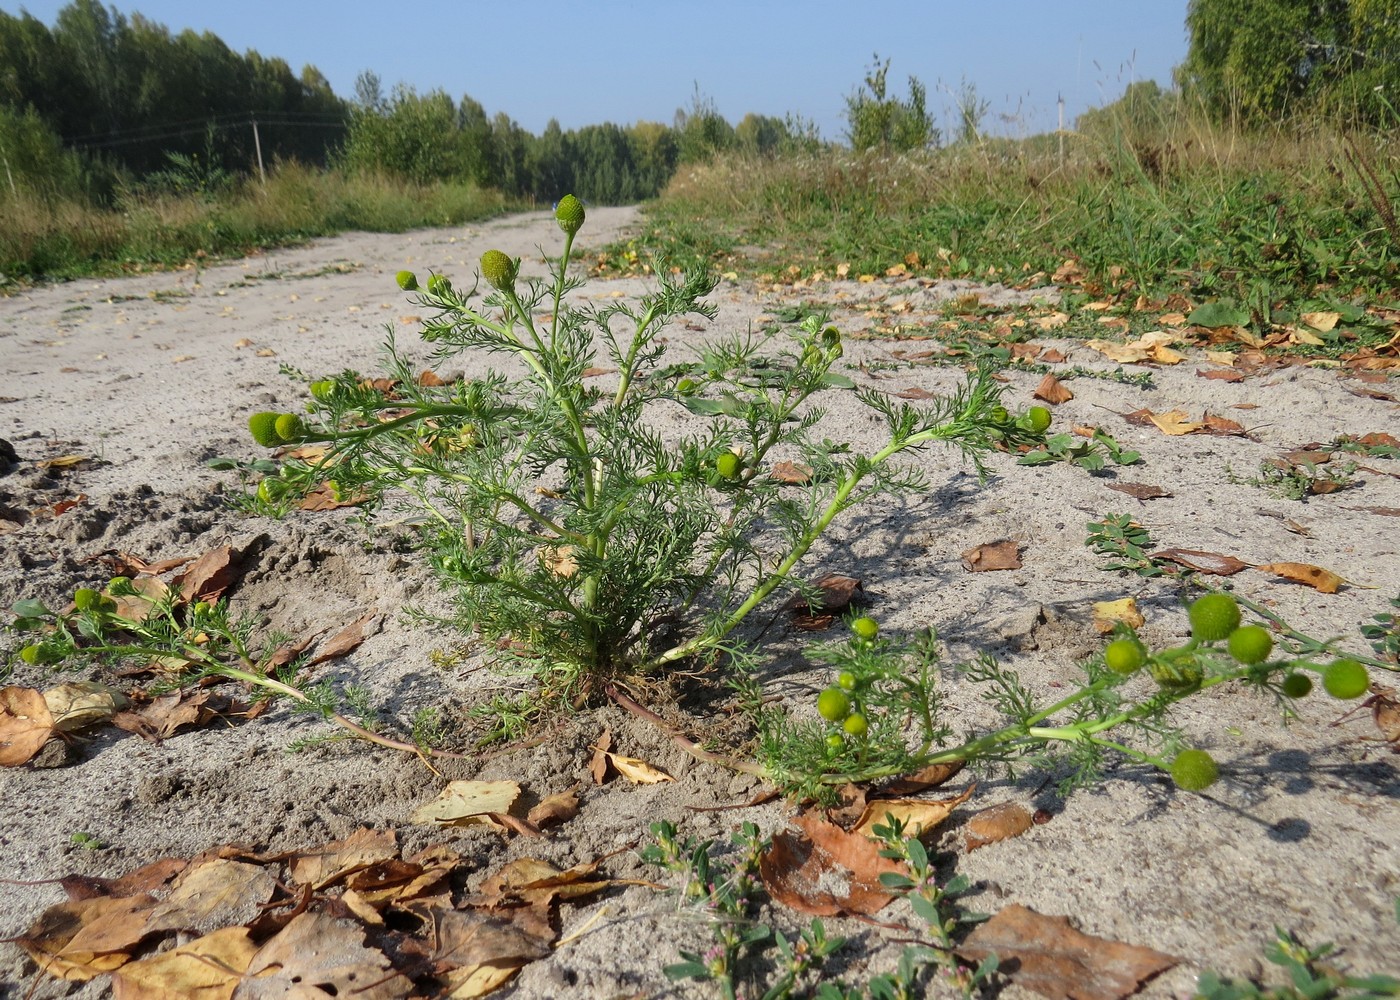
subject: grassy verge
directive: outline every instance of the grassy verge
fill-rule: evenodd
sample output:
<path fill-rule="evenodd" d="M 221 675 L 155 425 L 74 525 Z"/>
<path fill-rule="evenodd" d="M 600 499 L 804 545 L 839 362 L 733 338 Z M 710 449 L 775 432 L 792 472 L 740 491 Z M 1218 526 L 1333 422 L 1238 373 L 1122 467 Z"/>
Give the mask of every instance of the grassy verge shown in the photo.
<path fill-rule="evenodd" d="M 210 257 L 235 256 L 255 250 L 354 229 L 390 232 L 425 226 L 456 224 L 493 215 L 513 207 L 503 195 L 466 184 L 437 184 L 422 186 L 384 177 L 315 170 L 288 163 L 269 175 L 266 185 L 249 180 L 210 198 L 197 195 L 129 195 L 114 209 L 103 209 L 81 202 L 19 191 L 17 195 L 0 196 L 0 272 L 10 283 L 122 272 L 182 264 L 201 253 Z"/>
<path fill-rule="evenodd" d="M 1400 187 L 1400 157 L 1378 139 L 1313 127 L 1243 134 L 1183 120 L 1147 135 L 1067 136 L 1062 152 L 1054 135 L 902 155 L 856 154 L 841 150 L 775 159 L 724 157 L 705 165 L 683 168 L 650 211 L 650 227 L 634 246 L 616 248 L 606 265 L 625 270 L 629 251 L 661 250 L 681 265 L 702 257 L 725 269 L 755 274 L 833 274 L 843 264 L 852 278 L 902 266 L 917 274 L 986 277 L 1016 282 L 1043 281 L 1071 258 L 1084 271 L 1090 294 L 1180 292 L 1235 301 L 1265 320 L 1277 304 L 1390 292 L 1400 250 L 1390 198 Z"/>

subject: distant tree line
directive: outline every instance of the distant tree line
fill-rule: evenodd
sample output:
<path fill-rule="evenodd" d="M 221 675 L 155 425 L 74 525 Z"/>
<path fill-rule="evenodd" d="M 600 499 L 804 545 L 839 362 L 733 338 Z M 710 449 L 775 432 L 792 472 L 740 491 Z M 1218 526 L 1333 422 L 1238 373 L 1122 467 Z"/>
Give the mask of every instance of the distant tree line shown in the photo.
<path fill-rule="evenodd" d="M 700 95 L 669 124 L 593 125 L 565 131 L 554 120 L 536 137 L 501 111 L 492 116 L 469 95 L 455 101 L 442 90 L 421 94 L 402 84 L 387 94 L 372 72 L 360 75 L 353 100 L 340 98 L 313 65 L 295 75 L 285 61 L 250 51 L 240 55 L 211 33 L 173 32 L 139 14 L 126 16 L 96 0 L 72 0 L 51 27 L 27 13 L 0 15 L 0 197 L 22 185 L 51 194 L 85 194 L 100 202 L 112 202 L 121 189 L 161 187 L 208 193 L 237 175 L 254 171 L 259 151 L 265 165 L 286 159 L 333 169 L 376 171 L 418 182 L 467 181 L 515 195 L 549 202 L 570 191 L 596 203 L 628 203 L 658 194 L 680 163 L 698 161 L 720 151 L 740 150 L 761 154 L 821 144 L 811 123 L 751 114 L 733 127 Z"/>

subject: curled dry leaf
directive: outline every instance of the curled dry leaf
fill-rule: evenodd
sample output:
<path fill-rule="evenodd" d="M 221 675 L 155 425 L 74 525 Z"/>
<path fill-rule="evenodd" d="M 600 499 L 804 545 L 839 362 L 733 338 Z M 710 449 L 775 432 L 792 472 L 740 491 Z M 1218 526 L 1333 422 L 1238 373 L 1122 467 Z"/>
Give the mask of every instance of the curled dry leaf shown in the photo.
<path fill-rule="evenodd" d="M 149 911 L 145 925 L 146 934 L 168 931 L 193 931 L 208 933 L 226 926 L 246 924 L 254 920 L 272 898 L 277 888 L 277 879 L 262 866 L 226 859 L 214 858 L 186 870 L 179 876 L 168 896 Z"/>
<path fill-rule="evenodd" d="M 0 689 L 0 766 L 13 767 L 25 764 L 40 750 L 54 732 L 54 722 L 44 695 L 36 689 L 12 686 Z"/>
<path fill-rule="evenodd" d="M 955 808 L 968 800 L 977 787 L 974 783 L 958 796 L 934 801 L 914 799 L 880 799 L 868 803 L 852 831 L 878 840 L 874 830 L 875 825 L 888 825 L 891 816 L 900 822 L 909 835 L 922 839 L 931 834 L 949 817 Z"/>
<path fill-rule="evenodd" d="M 609 729 L 605 729 L 594 745 L 589 767 L 590 773 L 596 785 L 604 784 L 608 771 L 608 752 L 612 745 L 612 735 Z"/>
<path fill-rule="evenodd" d="M 1211 575 L 1231 576 L 1251 566 L 1232 556 L 1205 551 L 1184 549 L 1172 547 L 1155 552 L 1150 555 L 1151 559 L 1172 562 L 1195 571 Z"/>
<path fill-rule="evenodd" d="M 804 485 L 810 482 L 813 472 L 813 468 L 805 464 L 787 461 L 781 461 L 774 464 L 771 473 L 772 478 L 780 482 L 795 485 Z"/>
<path fill-rule="evenodd" d="M 1031 813 L 1018 803 L 1004 802 L 979 811 L 968 819 L 965 830 L 966 848 L 970 851 L 1023 834 L 1034 825 Z"/>
<path fill-rule="evenodd" d="M 537 827 L 542 827 L 565 822 L 575 817 L 579 809 L 579 799 L 575 790 L 571 789 L 564 792 L 556 793 L 545 798 L 529 810 L 526 819 Z"/>
<path fill-rule="evenodd" d="M 1074 398 L 1074 394 L 1052 375 L 1046 374 L 1033 393 L 1034 398 L 1041 399 L 1054 405 L 1062 403 Z"/>
<path fill-rule="evenodd" d="M 799 912 L 819 916 L 842 914 L 874 914 L 894 897 L 880 883 L 879 876 L 888 871 L 907 875 L 907 869 L 895 860 L 880 857 L 880 846 L 862 834 L 849 832 L 812 814 L 796 817 L 795 821 L 801 832 L 786 830 L 773 834 L 770 847 L 759 859 L 760 876 L 773 899 Z"/>
<path fill-rule="evenodd" d="M 223 546 L 205 553 L 174 579 L 179 589 L 181 600 L 187 603 L 202 601 L 214 602 L 224 595 L 237 579 L 239 553 L 230 546 Z"/>
<path fill-rule="evenodd" d="M 1020 569 L 1022 565 L 1019 555 L 1020 545 L 1015 540 L 1006 539 L 993 542 L 985 543 L 963 553 L 962 560 L 964 568 L 970 572 L 982 572 Z"/>
<path fill-rule="evenodd" d="M 1284 579 L 1309 586 L 1321 593 L 1330 594 L 1336 593 L 1345 579 L 1330 571 L 1314 565 L 1290 562 L 1278 562 L 1257 566 L 1260 570 L 1271 573 Z"/>
<path fill-rule="evenodd" d="M 145 913 L 157 902 L 153 896 L 144 893 L 125 897 L 100 896 L 56 904 L 48 908 L 16 941 L 44 971 L 60 979 L 83 982 L 115 969 L 129 961 L 145 934 Z"/>
<path fill-rule="evenodd" d="M 911 774 L 894 779 L 881 789 L 882 793 L 898 796 L 911 795 L 932 788 L 940 786 L 962 771 L 965 765 L 965 761 L 955 761 L 948 763 L 930 765 Z"/>
<path fill-rule="evenodd" d="M 1136 992 L 1143 983 L 1178 963 L 1179 959 L 1153 950 L 1090 936 L 1073 929 L 1064 916 L 1046 916 L 1014 903 L 974 930 L 954 951 L 962 958 L 977 963 L 994 954 L 1000 959 L 1000 967 L 1012 981 L 1054 1000 L 1120 1000 Z"/>
<path fill-rule="evenodd" d="M 1370 687 L 1371 697 L 1367 699 L 1370 705 L 1373 719 L 1383 739 L 1392 744 L 1392 749 L 1400 753 L 1400 700 L 1395 689 L 1374 682 Z"/>
<path fill-rule="evenodd" d="M 610 766 L 625 778 L 636 784 L 652 784 L 676 780 L 671 775 L 641 759 L 611 752 L 604 752 Z"/>

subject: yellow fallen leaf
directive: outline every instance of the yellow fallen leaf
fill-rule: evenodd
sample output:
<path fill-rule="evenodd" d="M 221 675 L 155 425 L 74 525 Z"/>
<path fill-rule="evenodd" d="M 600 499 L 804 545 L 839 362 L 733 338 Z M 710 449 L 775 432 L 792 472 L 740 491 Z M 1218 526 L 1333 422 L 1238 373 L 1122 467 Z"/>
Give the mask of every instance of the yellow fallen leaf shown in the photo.
<path fill-rule="evenodd" d="M 1319 311 L 1300 314 L 1299 318 L 1307 325 L 1321 332 L 1328 332 L 1334 329 L 1341 317 L 1340 313 L 1331 311 Z"/>
<path fill-rule="evenodd" d="M 1205 356 L 1212 363 L 1232 368 L 1235 364 L 1236 358 L 1236 353 L 1225 351 L 1206 351 Z"/>
<path fill-rule="evenodd" d="M 946 799 L 931 801 L 912 799 L 898 799 L 878 800 L 867 804 L 852 832 L 859 833 L 873 839 L 879 839 L 874 832 L 875 825 L 888 825 L 891 817 L 901 822 L 906 831 L 919 838 L 934 831 L 952 812 L 959 805 L 967 801 L 976 789 L 976 784 L 970 786 L 960 795 Z"/>
<path fill-rule="evenodd" d="M 1311 346 L 1320 346 L 1326 344 L 1323 340 L 1311 333 L 1296 327 L 1286 327 L 1288 334 L 1288 343 L 1291 345 L 1303 344 Z"/>
<path fill-rule="evenodd" d="M 40 468 L 66 468 L 71 467 L 88 460 L 88 456 L 72 454 L 69 454 L 46 460 L 41 461 L 37 463 Z"/>
<path fill-rule="evenodd" d="M 507 813 L 520 794 L 521 787 L 518 782 L 510 780 L 489 781 L 459 780 L 449 782 L 436 799 L 418 808 L 410 817 L 410 823 L 460 826 L 479 824 L 498 826 L 486 813 Z"/>
<path fill-rule="evenodd" d="M 1341 585 L 1346 582 L 1343 578 L 1332 572 L 1314 565 L 1289 562 L 1277 562 L 1258 566 L 1257 568 L 1274 574 L 1290 581 L 1307 585 L 1312 587 L 1321 593 L 1329 594 L 1336 593 Z"/>
<path fill-rule="evenodd" d="M 1033 318 L 1032 322 L 1042 330 L 1048 330 L 1057 329 L 1064 326 L 1068 321 L 1069 317 L 1066 313 L 1057 311 L 1044 315 Z"/>
<path fill-rule="evenodd" d="M 1103 633 L 1112 631 L 1114 623 L 1122 622 L 1134 629 L 1142 627 L 1145 623 L 1145 619 L 1138 608 L 1135 598 L 1129 597 L 1111 601 L 1095 602 L 1093 606 L 1094 627 Z"/>
<path fill-rule="evenodd" d="M 53 718 L 53 729 L 62 732 L 70 732 L 107 722 L 113 715 L 129 706 L 129 701 L 122 692 L 95 681 L 74 681 L 65 683 L 44 692 L 44 700 Z"/>
<path fill-rule="evenodd" d="M 623 776 L 634 783 L 651 784 L 675 780 L 672 776 L 640 759 L 610 752 L 604 753 L 613 767 Z"/>
<path fill-rule="evenodd" d="M 1193 422 L 1189 421 L 1186 413 L 1179 410 L 1172 410 L 1161 414 L 1149 414 L 1149 418 L 1163 433 L 1173 436 L 1186 435 L 1200 430 L 1205 427 L 1204 423 Z"/>

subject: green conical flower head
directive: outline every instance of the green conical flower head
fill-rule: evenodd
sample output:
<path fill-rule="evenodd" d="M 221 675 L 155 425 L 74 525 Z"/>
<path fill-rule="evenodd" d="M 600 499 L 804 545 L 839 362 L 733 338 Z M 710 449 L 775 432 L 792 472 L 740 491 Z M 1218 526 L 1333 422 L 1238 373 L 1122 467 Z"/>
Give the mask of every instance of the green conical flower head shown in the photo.
<path fill-rule="evenodd" d="M 1175 783 L 1184 790 L 1193 791 L 1200 791 L 1215 783 L 1219 777 L 1219 769 L 1217 763 L 1208 752 L 1192 749 L 1188 749 L 1180 752 L 1171 764 L 1170 773 Z"/>
<path fill-rule="evenodd" d="M 280 414 L 275 422 L 275 432 L 282 441 L 289 441 L 303 436 L 305 431 L 304 424 L 300 417 L 291 413 Z"/>
<path fill-rule="evenodd" d="M 276 447 L 283 442 L 276 430 L 276 425 L 280 414 L 271 412 L 259 412 L 251 416 L 248 423 L 251 434 L 256 442 L 263 447 Z"/>
<path fill-rule="evenodd" d="M 584 223 L 586 215 L 584 207 L 581 201 L 571 194 L 567 194 L 557 202 L 555 210 L 555 217 L 560 227 L 565 233 L 572 235 L 576 234 Z"/>
<path fill-rule="evenodd" d="M 517 264 L 512 258 L 498 250 L 487 250 L 480 259 L 481 273 L 493 287 L 503 292 L 512 290 L 517 276 Z"/>

